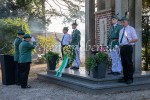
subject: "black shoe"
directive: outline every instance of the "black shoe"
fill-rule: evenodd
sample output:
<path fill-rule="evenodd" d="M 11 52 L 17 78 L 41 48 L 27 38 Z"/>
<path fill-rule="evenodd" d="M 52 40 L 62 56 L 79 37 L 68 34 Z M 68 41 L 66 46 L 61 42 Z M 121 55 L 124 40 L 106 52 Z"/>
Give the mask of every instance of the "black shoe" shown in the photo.
<path fill-rule="evenodd" d="M 16 85 L 20 86 L 21 84 L 20 83 L 16 83 Z"/>
<path fill-rule="evenodd" d="M 78 67 L 74 67 L 74 69 L 78 70 L 80 68 Z"/>
<path fill-rule="evenodd" d="M 114 73 L 115 72 L 112 72 L 108 73 L 108 75 L 113 75 Z"/>
<path fill-rule="evenodd" d="M 128 85 L 133 83 L 133 80 L 129 79 L 131 80 L 126 81 L 126 85 L 127 83 Z"/>
<path fill-rule="evenodd" d="M 32 86 L 28 85 L 24 87 L 21 87 L 22 89 L 31 88 L 31 87 Z"/>
<path fill-rule="evenodd" d="M 125 83 L 127 80 L 123 78 L 121 78 L 117 80 L 119 81 L 117 82 L 121 83 Z"/>
<path fill-rule="evenodd" d="M 75 69 L 75 67 L 73 66 L 69 69 Z"/>
<path fill-rule="evenodd" d="M 114 74 L 115 76 L 120 75 L 122 74 L 118 72 L 115 72 Z"/>

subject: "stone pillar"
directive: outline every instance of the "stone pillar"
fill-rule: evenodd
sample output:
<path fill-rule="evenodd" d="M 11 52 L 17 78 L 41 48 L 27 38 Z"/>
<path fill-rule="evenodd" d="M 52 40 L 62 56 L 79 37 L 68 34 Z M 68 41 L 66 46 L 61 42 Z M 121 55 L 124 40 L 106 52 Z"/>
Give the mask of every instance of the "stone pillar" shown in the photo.
<path fill-rule="evenodd" d="M 135 48 L 135 63 L 134 61 L 135 65 L 135 72 L 140 72 L 141 70 L 141 55 L 142 41 L 142 0 L 135 0 L 135 27 L 139 41 L 136 43 Z"/>
<path fill-rule="evenodd" d="M 104 10 L 105 8 L 105 0 L 97 0 L 97 11 Z M 85 1 L 86 3 L 86 0 Z M 94 0 L 94 1 L 95 1 L 96 0 Z"/>
<path fill-rule="evenodd" d="M 122 0 L 115 0 L 115 13 L 118 14 L 119 12 L 119 15 L 118 15 L 120 19 L 122 16 Z"/>
<path fill-rule="evenodd" d="M 86 58 L 89 57 L 90 53 L 89 49 L 91 48 L 89 47 L 95 45 L 95 13 L 94 15 L 95 11 L 95 0 L 85 0 L 85 51 L 86 49 L 85 54 L 86 54 Z"/>
<path fill-rule="evenodd" d="M 129 15 L 130 25 L 134 27 L 135 27 L 135 16 L 134 18 L 135 14 L 135 1 L 137 0 L 129 0 Z"/>
<path fill-rule="evenodd" d="M 114 10 L 115 6 L 115 0 L 105 0 L 105 9 L 110 9 Z"/>
<path fill-rule="evenodd" d="M 128 11 L 128 0 L 121 0 L 122 4 L 121 3 L 122 14 L 121 12 L 122 17 L 125 16 L 125 12 Z"/>
<path fill-rule="evenodd" d="M 111 0 L 105 0 L 105 9 L 110 9 L 111 7 Z"/>

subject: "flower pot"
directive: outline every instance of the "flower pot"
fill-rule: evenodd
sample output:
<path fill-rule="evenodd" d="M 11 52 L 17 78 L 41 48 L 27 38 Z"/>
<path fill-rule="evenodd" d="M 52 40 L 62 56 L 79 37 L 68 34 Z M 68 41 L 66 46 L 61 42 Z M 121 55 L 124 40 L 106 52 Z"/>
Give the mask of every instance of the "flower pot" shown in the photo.
<path fill-rule="evenodd" d="M 2 76 L 2 81 L 3 85 L 11 85 L 15 84 L 15 66 L 14 57 L 9 55 L 0 55 L 1 66 Z"/>
<path fill-rule="evenodd" d="M 47 66 L 48 70 L 55 70 L 56 68 L 56 63 L 58 58 L 54 57 L 52 59 L 47 61 Z"/>
<path fill-rule="evenodd" d="M 100 79 L 105 78 L 106 74 L 107 66 L 106 62 L 103 62 L 97 66 L 91 71 L 90 72 L 90 76 L 94 78 Z"/>

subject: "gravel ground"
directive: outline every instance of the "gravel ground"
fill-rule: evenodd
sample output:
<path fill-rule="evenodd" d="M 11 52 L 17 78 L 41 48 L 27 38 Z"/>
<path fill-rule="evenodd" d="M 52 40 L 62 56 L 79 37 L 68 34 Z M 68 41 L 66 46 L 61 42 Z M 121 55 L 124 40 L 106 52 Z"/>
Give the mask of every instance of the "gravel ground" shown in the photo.
<path fill-rule="evenodd" d="M 129 92 L 121 93 L 106 94 L 98 95 L 93 95 L 80 92 L 70 89 L 53 84 L 51 84 L 37 80 L 36 78 L 36 74 L 34 73 L 45 70 L 46 69 L 42 67 L 42 68 L 33 67 L 31 70 L 30 75 L 29 84 L 33 87 L 30 89 L 26 89 L 24 90 L 20 88 L 21 87 L 15 85 L 5 86 L 0 83 L 0 100 L 150 100 L 150 90 L 142 90 Z"/>

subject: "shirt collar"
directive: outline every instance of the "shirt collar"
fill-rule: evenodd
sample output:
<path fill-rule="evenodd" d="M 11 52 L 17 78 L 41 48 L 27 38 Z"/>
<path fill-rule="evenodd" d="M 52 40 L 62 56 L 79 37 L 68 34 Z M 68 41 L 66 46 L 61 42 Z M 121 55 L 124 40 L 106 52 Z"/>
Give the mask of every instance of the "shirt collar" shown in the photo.
<path fill-rule="evenodd" d="M 113 25 L 113 26 L 117 26 L 118 23 L 114 24 Z"/>
<path fill-rule="evenodd" d="M 69 33 L 64 33 L 64 35 L 67 35 Z"/>
<path fill-rule="evenodd" d="M 129 27 L 129 25 L 125 26 L 127 27 L 123 27 L 125 28 Z"/>
<path fill-rule="evenodd" d="M 74 29 L 73 31 L 74 31 L 78 29 Z"/>

